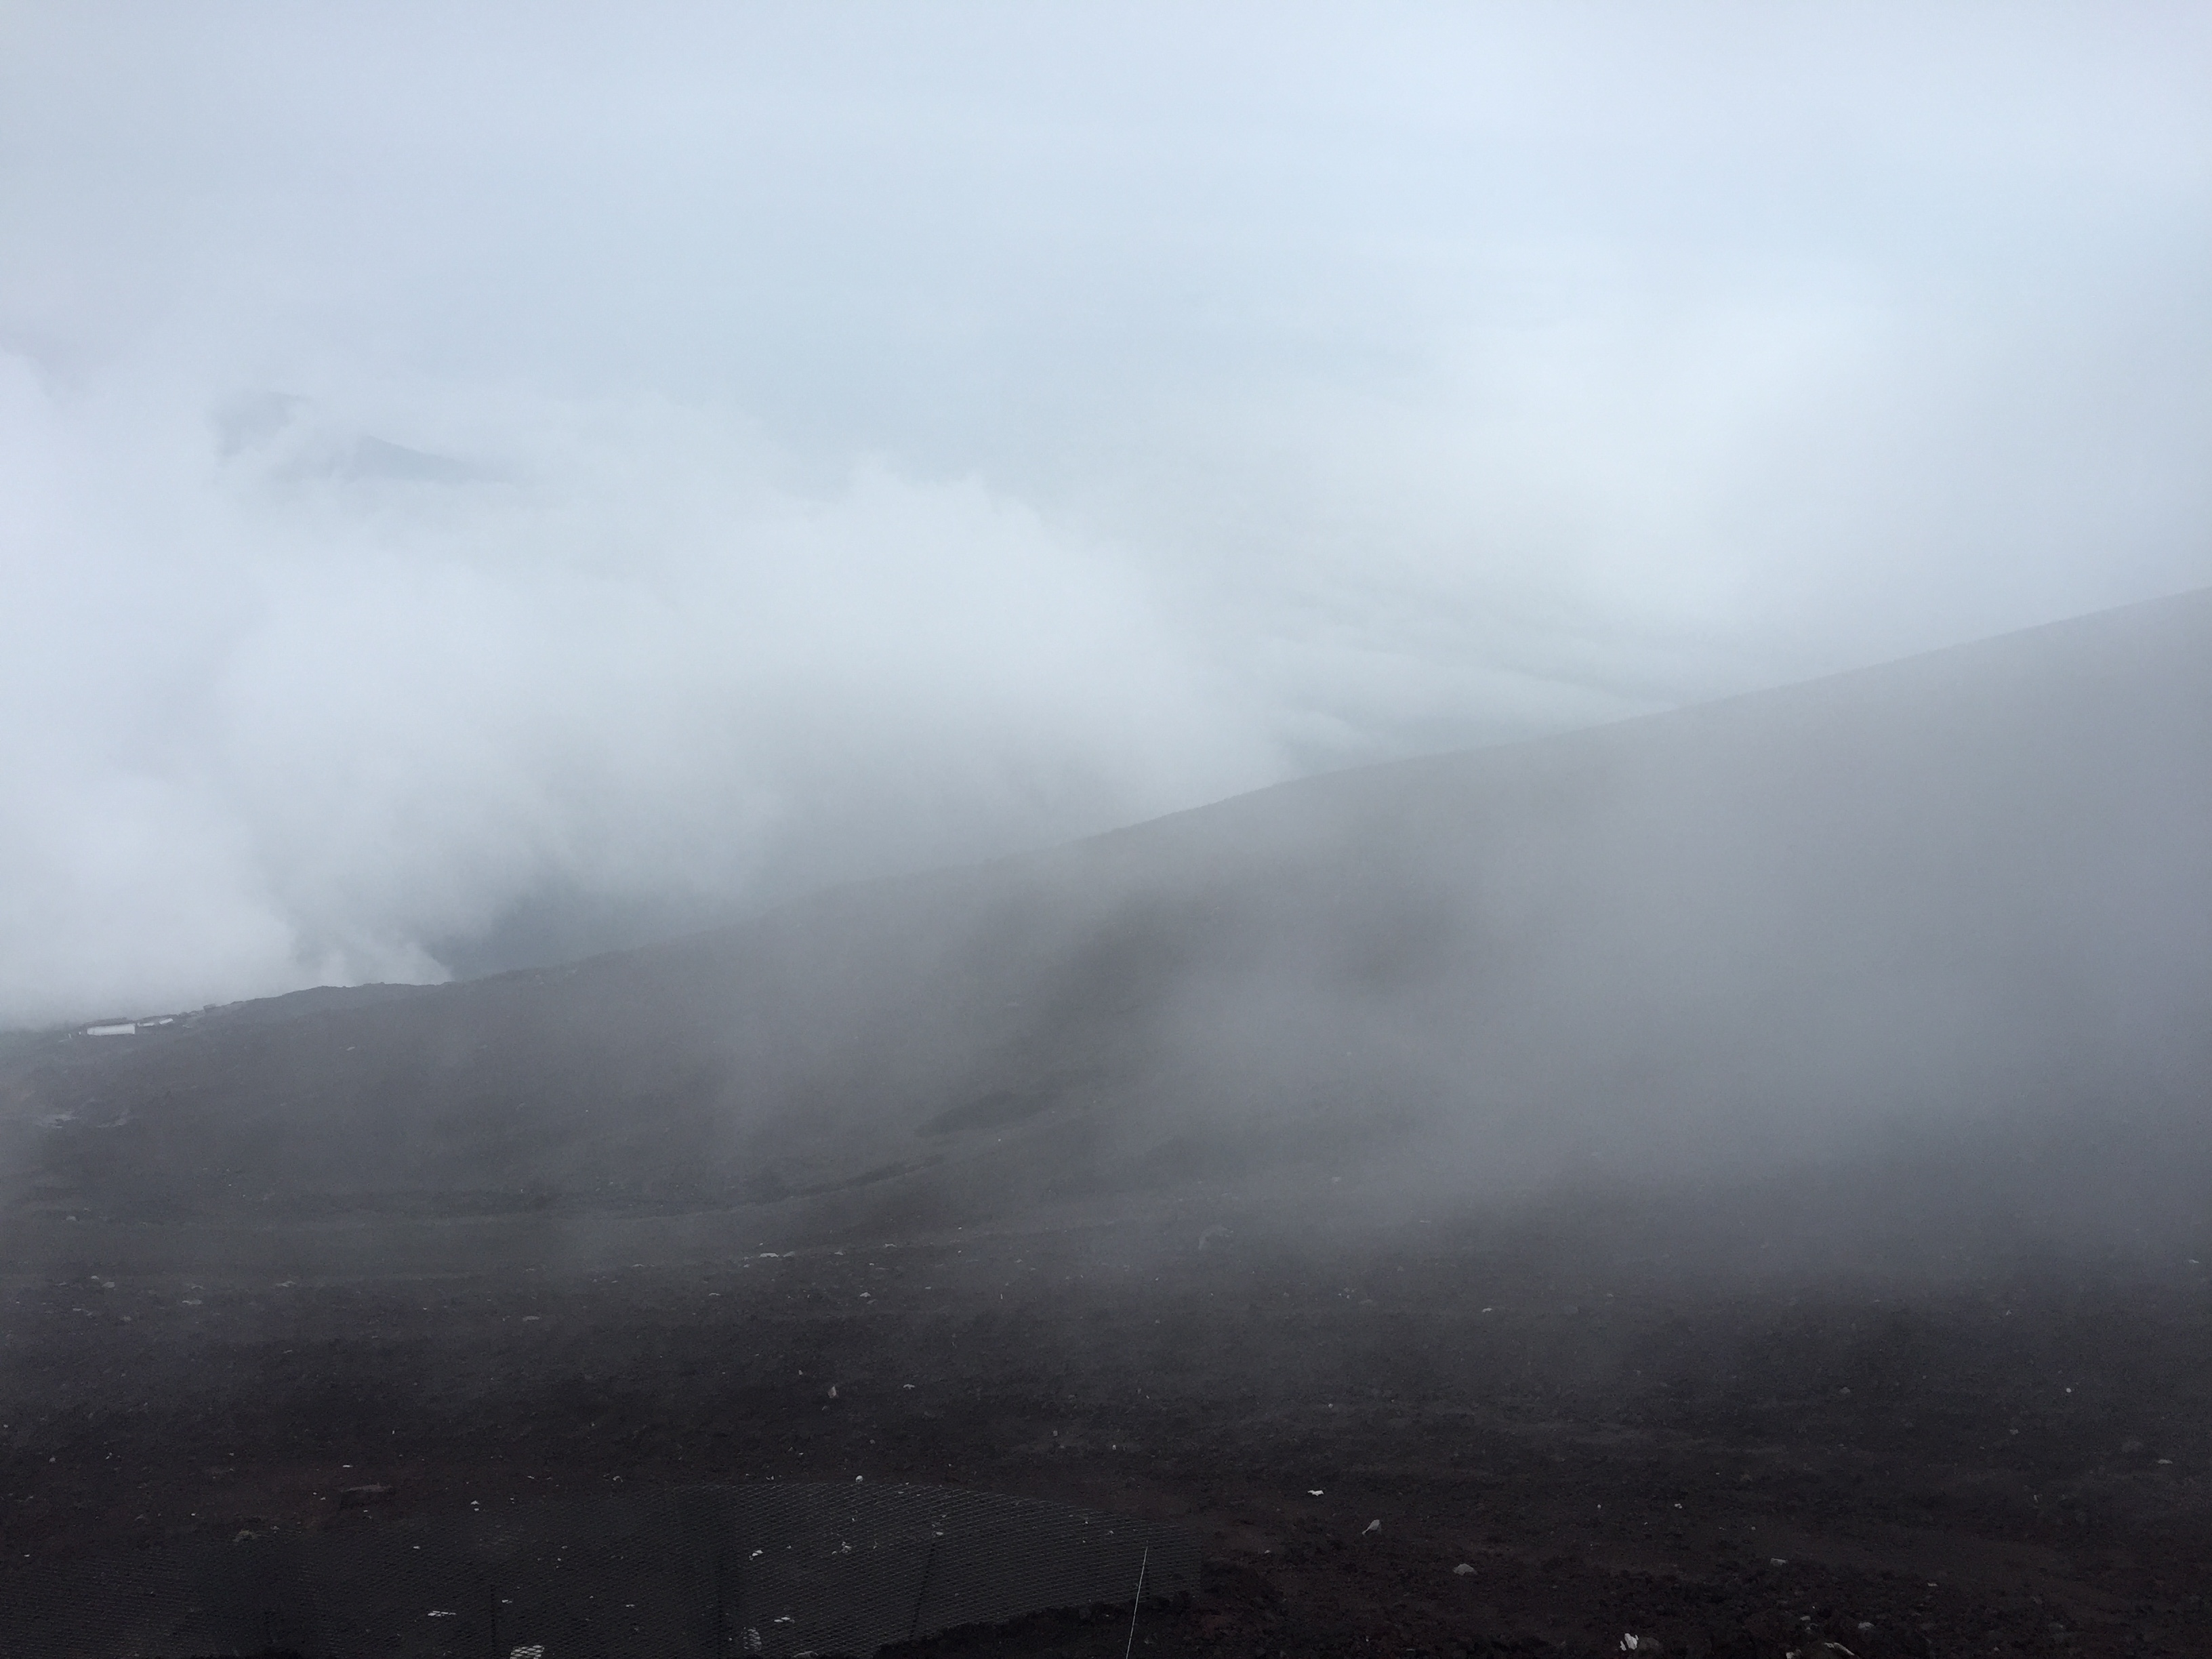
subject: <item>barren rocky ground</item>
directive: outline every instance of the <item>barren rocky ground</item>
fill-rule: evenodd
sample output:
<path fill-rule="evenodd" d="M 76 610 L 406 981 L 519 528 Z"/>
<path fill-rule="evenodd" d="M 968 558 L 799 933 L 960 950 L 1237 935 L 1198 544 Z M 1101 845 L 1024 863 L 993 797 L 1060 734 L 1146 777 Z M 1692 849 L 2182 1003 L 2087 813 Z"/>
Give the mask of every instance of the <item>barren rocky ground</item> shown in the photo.
<path fill-rule="evenodd" d="M 1632 1237 L 1619 1253 L 1533 1218 L 1515 1227 L 1256 1217 L 1213 1197 L 1092 1223 L 812 1236 L 791 1216 L 726 1215 L 727 1248 L 681 1261 L 594 1259 L 524 1270 L 265 1280 L 200 1268 L 14 1280 L 7 1303 L 4 1543 L 11 1561 L 45 1562 L 182 1534 L 373 1526 L 382 1516 L 641 1482 L 867 1476 L 987 1486 L 1182 1520 L 1206 1539 L 1205 1594 L 1139 1625 L 1149 1651 L 1224 1654 L 1613 1652 L 1629 1632 L 1672 1652 L 1782 1656 L 1832 1640 L 1860 1655 L 2203 1653 L 2212 1624 L 2212 1293 L 2202 1267 L 2033 1268 L 1966 1289 L 1766 1281 L 1686 1289 Z M 1105 1652 L 1127 1630 L 1070 1616 L 930 1643 L 933 1652 Z M 341 1491 L 391 1488 L 344 1509 Z"/>

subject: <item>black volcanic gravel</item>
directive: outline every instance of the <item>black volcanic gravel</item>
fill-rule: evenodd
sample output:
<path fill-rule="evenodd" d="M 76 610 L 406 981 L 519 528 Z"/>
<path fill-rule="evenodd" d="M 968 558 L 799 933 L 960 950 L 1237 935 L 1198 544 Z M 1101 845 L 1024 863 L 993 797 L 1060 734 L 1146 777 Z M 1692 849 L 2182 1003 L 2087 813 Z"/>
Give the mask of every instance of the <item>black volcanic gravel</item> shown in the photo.
<path fill-rule="evenodd" d="M 2203 1654 L 2212 1636 L 2212 1322 L 2202 1280 L 2047 1274 L 1947 1293 L 1780 1286 L 1685 1293 L 1649 1272 L 1419 1225 L 1322 1241 L 1199 1233 L 1179 1210 L 1096 1227 L 774 1242 L 703 1260 L 373 1279 L 247 1282 L 239 1275 L 106 1272 L 14 1282 L 7 1290 L 0 1542 L 12 1560 L 54 1559 L 178 1533 L 375 1526 L 380 1518 L 647 1482 L 868 1475 L 1022 1492 L 1184 1521 L 1207 1540 L 1204 1595 L 1139 1626 L 1148 1655 L 1615 1653 L 1629 1632 L 1672 1652 L 1783 1656 L 1832 1640 L 1856 1654 Z M 951 1655 L 1104 1654 L 1127 1637 L 1121 1624 L 1066 1614 L 921 1644 Z"/>

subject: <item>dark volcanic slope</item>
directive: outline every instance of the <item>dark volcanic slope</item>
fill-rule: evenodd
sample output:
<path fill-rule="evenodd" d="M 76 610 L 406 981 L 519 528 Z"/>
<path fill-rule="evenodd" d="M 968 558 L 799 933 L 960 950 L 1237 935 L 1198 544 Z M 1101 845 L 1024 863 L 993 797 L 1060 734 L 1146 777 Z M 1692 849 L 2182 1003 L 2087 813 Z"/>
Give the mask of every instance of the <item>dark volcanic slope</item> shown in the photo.
<path fill-rule="evenodd" d="M 321 991 L 216 1010 L 137 1037 L 22 1040 L 0 1060 L 9 1223 L 21 1250 L 74 1214 L 79 1222 L 771 1206 L 811 1194 L 951 1218 L 1204 1181 L 1483 1194 L 1560 1180 L 1653 1183 L 1883 1158 L 1981 1159 L 1985 1133 L 2013 1149 L 1986 1201 L 2002 1211 L 2033 1197 L 2042 1225 L 2187 1222 L 2197 1212 L 2212 986 L 2212 594 L 2197 594 L 1780 691 L 1558 739 L 1340 775 L 1282 787 L 1032 857 L 830 892 L 743 927 L 565 968 L 431 989 Z"/>
<path fill-rule="evenodd" d="M 341 1534 L 662 1481 L 881 1478 L 973 1484 L 1176 1518 L 1206 1540 L 1205 1594 L 1139 1627 L 1070 1617 L 934 1643 L 940 1655 L 1231 1659 L 1616 1655 L 1626 1632 L 1695 1659 L 2203 1654 L 2212 1605 L 2212 595 L 2198 595 L 1770 695 L 1547 743 L 1351 774 L 1276 790 L 1028 859 L 827 894 L 740 928 L 559 969 L 441 988 L 319 991 L 215 1011 L 133 1036 L 32 1036 L 0 1049 L 0 1655 L 15 1652 L 9 1593 L 64 1562 L 272 1531 Z"/>

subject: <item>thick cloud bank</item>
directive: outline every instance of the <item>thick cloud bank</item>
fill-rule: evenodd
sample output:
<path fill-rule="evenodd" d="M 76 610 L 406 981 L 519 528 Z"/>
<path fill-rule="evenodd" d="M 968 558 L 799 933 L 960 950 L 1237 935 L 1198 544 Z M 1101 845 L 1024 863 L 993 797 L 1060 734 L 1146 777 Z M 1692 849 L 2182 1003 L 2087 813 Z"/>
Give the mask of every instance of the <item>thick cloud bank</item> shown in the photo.
<path fill-rule="evenodd" d="M 2212 337 L 2198 292 L 2212 227 L 2207 29 L 2189 14 L 2123 21 L 2005 9 L 1837 15 L 1559 7 L 1523 18 L 1090 9 L 507 10 L 501 7 L 15 11 L 0 37 L 0 1024 L 192 1004 L 325 981 L 437 977 L 681 930 L 829 881 L 1052 841 L 1324 768 L 1595 722 L 2212 581 Z"/>
<path fill-rule="evenodd" d="M 21 720 L 9 731 L 8 866 L 23 873 L 4 995 L 18 1006 L 68 1008 L 127 988 L 141 997 L 285 988 L 297 980 L 440 977 L 429 942 L 477 935 L 532 899 L 632 901 L 673 927 L 749 890 L 785 891 L 880 863 L 971 857 L 1018 827 L 1066 834 L 1262 779 L 1262 751 L 1197 650 L 1123 566 L 972 482 L 921 485 L 866 470 L 819 496 L 793 489 L 745 435 L 661 408 L 498 410 L 496 446 L 457 431 L 462 459 L 333 428 L 303 399 L 254 399 L 212 441 L 170 408 L 79 408 L 57 433 L 36 431 L 36 391 L 17 378 L 17 428 L 46 449 L 19 495 L 36 505 L 45 549 L 15 592 L 46 623 L 1 672 Z"/>

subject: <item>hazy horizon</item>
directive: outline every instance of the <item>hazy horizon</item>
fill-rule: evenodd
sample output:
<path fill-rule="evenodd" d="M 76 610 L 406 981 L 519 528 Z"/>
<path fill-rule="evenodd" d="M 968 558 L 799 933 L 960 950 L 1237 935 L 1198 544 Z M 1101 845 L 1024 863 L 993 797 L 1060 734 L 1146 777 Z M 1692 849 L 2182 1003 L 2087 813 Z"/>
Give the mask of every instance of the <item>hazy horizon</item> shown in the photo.
<path fill-rule="evenodd" d="M 1509 13 L 1012 9 L 583 12 L 19 8 L 0 23 L 0 1027 L 218 1001 L 319 982 L 439 978 L 661 933 L 831 882 L 1038 846 L 1340 767 L 1591 726 L 2212 584 L 2212 328 L 2197 296 L 2212 226 L 2212 16 L 2190 8 L 2104 17 L 2001 8 L 1780 14 L 1596 6 Z"/>

